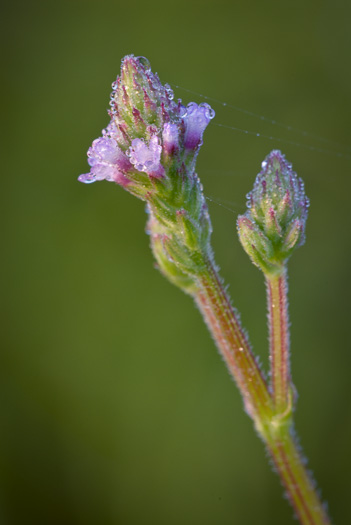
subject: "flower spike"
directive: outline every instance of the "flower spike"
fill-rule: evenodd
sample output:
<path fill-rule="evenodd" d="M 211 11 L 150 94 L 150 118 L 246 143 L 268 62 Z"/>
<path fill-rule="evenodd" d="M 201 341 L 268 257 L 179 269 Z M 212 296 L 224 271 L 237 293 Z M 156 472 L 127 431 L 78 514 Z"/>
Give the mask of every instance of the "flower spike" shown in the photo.
<path fill-rule="evenodd" d="M 194 269 L 210 252 L 209 243 L 211 227 L 203 190 L 195 171 L 195 162 L 203 140 L 203 134 L 215 111 L 207 104 L 190 103 L 186 108 L 179 100 L 175 103 L 173 92 L 169 85 L 161 83 L 157 75 L 153 73 L 147 58 L 128 55 L 122 61 L 120 75 L 112 85 L 109 114 L 111 121 L 102 132 L 102 136 L 94 141 L 88 152 L 89 173 L 81 175 L 78 180 L 87 184 L 97 181 L 105 180 L 117 183 L 131 193 L 147 202 L 147 208 L 150 215 L 148 227 L 153 251 L 161 271 L 174 282 L 190 290 L 194 283 Z M 202 255 L 194 258 L 194 251 Z"/>

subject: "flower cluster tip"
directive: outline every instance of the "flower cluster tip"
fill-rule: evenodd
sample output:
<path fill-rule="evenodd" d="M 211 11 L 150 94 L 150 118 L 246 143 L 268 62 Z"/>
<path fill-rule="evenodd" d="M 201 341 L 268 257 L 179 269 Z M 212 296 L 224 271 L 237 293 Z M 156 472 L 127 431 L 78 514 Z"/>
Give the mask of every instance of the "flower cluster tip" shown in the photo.
<path fill-rule="evenodd" d="M 120 76 L 112 84 L 109 114 L 111 121 L 102 132 L 102 136 L 94 141 L 88 151 L 88 162 L 90 166 L 90 172 L 79 176 L 78 181 L 88 184 L 97 181 L 105 180 L 117 183 L 145 201 L 155 179 L 163 179 L 170 173 L 184 171 L 183 164 L 192 172 L 199 149 L 202 144 L 203 134 L 210 121 L 215 115 L 213 110 L 207 103 L 199 104 L 192 102 L 185 107 L 180 99 L 175 103 L 172 88 L 160 82 L 158 75 L 152 72 L 149 61 L 144 57 L 136 57 L 128 54 L 122 61 Z"/>

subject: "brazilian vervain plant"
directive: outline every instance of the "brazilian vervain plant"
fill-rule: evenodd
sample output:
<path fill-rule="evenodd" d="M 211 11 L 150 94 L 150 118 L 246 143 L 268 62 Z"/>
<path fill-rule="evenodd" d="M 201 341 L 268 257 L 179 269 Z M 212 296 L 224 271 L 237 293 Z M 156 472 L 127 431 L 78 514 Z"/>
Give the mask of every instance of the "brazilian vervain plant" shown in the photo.
<path fill-rule="evenodd" d="M 308 203 L 303 184 L 280 151 L 272 151 L 263 162 L 261 170 L 248 197 L 246 213 L 238 218 L 237 227 L 240 241 L 253 262 L 263 273 L 266 280 L 270 343 L 270 382 L 265 379 L 218 273 L 210 243 L 212 228 L 203 189 L 195 170 L 197 156 L 202 143 L 205 129 L 215 113 L 207 103 L 182 105 L 181 100 L 176 103 L 170 86 L 162 84 L 157 75 L 152 73 L 147 59 L 130 55 L 123 58 L 120 75 L 112 85 L 109 115 L 111 119 L 102 136 L 94 141 L 88 152 L 89 173 L 80 176 L 79 181 L 86 183 L 103 180 L 115 182 L 146 203 L 151 247 L 160 270 L 167 278 L 195 300 L 242 395 L 245 409 L 253 421 L 257 432 L 264 442 L 298 518 L 303 525 L 325 525 L 331 522 L 315 488 L 315 484 L 306 468 L 293 432 L 293 411 L 296 398 L 289 367 L 289 327 L 287 305 L 287 262 L 293 251 L 304 242 Z"/>

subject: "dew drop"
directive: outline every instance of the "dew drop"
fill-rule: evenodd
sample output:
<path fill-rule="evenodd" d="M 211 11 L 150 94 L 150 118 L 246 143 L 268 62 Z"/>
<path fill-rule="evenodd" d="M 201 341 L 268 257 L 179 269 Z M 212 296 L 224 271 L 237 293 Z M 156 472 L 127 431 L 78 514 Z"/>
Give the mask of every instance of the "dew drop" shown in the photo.
<path fill-rule="evenodd" d="M 149 60 L 145 57 L 141 56 L 137 56 L 136 59 L 144 68 L 147 72 L 151 70 L 151 66 Z"/>
<path fill-rule="evenodd" d="M 172 100 L 174 99 L 174 94 L 172 89 L 169 84 L 165 84 L 164 87 L 169 99 Z"/>
<path fill-rule="evenodd" d="M 215 111 L 212 108 L 208 103 L 203 103 L 198 106 L 200 107 L 204 107 L 206 110 L 206 115 L 209 119 L 213 119 L 215 115 Z"/>
<path fill-rule="evenodd" d="M 96 181 L 95 176 L 90 173 L 86 174 L 83 174 L 78 177 L 78 181 L 86 184 L 90 184 Z"/>

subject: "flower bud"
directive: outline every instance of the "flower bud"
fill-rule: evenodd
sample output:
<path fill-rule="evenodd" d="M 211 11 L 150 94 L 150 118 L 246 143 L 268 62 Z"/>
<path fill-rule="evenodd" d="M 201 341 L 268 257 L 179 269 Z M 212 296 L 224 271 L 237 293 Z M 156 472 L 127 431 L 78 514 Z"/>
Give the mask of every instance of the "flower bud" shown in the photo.
<path fill-rule="evenodd" d="M 110 116 L 128 137 L 130 142 L 136 138 L 144 138 L 148 126 L 154 126 L 157 130 L 161 129 L 164 123 L 177 119 L 179 111 L 178 105 L 173 100 L 173 93 L 170 87 L 162 85 L 157 75 L 151 72 L 150 64 L 146 58 L 130 55 L 123 58 L 121 69 L 121 74 L 112 87 L 115 88 L 111 95 L 111 104 Z"/>
<path fill-rule="evenodd" d="M 269 264 L 269 260 L 272 256 L 273 252 L 273 248 L 271 243 L 267 237 L 262 233 L 257 225 L 245 215 L 243 216 L 239 216 L 237 224 L 240 242 L 256 266 L 261 266 L 263 262 L 265 264 Z"/>
<path fill-rule="evenodd" d="M 304 191 L 304 185 L 280 151 L 274 150 L 266 158 L 262 165 L 262 170 L 257 176 L 253 189 L 248 195 L 247 205 L 248 209 L 244 216 L 239 216 L 237 224 L 239 238 L 245 250 L 255 264 L 267 273 L 273 273 L 280 272 L 283 266 L 290 256 L 295 248 L 303 244 L 305 239 L 305 229 L 309 202 Z"/>

